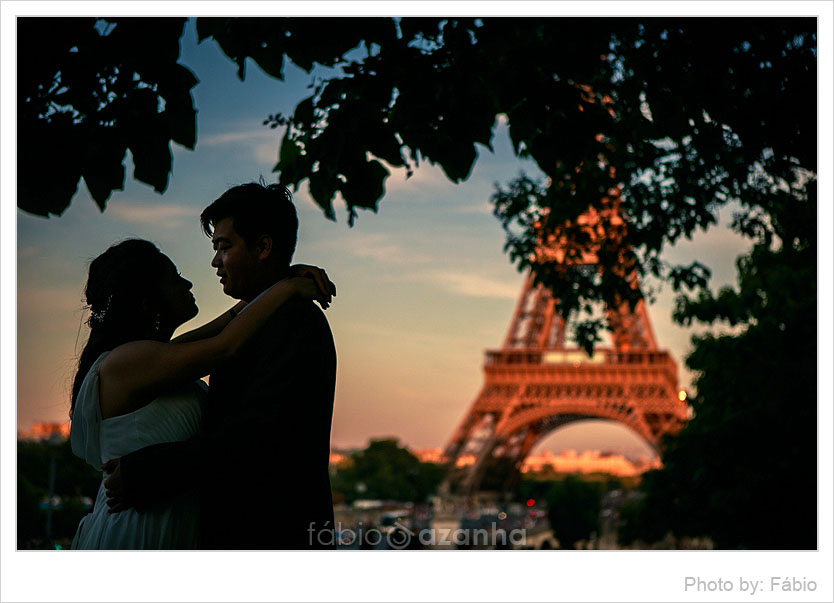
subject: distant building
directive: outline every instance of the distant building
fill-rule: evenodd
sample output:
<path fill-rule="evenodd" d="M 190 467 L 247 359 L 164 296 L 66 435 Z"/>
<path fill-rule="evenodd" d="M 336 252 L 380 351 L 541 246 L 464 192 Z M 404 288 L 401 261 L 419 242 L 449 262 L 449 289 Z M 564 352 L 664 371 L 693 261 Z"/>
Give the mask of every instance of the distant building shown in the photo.
<path fill-rule="evenodd" d="M 348 454 L 332 451 L 331 450 L 329 458 L 329 464 L 332 466 L 337 466 L 341 464 L 349 458 Z"/>
<path fill-rule="evenodd" d="M 535 473 L 545 471 L 552 471 L 556 473 L 579 473 L 583 474 L 604 473 L 621 477 L 637 476 L 651 469 L 661 468 L 660 457 L 642 457 L 638 459 L 631 459 L 619 453 L 596 450 L 586 450 L 580 453 L 574 450 L 565 450 L 557 454 L 546 450 L 537 454 L 530 455 L 525 459 L 521 469 L 521 473 Z M 409 451 L 422 462 L 441 464 L 448 462 L 442 448 L 416 448 Z M 330 454 L 330 465 L 332 470 L 350 460 L 351 455 L 360 450 L 334 450 Z M 457 466 L 467 466 L 475 463 L 476 459 L 474 455 L 462 455 L 457 458 Z"/>
<path fill-rule="evenodd" d="M 414 449 L 410 451 L 422 462 L 441 464 L 447 461 L 442 448 L 424 448 L 422 449 Z"/>
<path fill-rule="evenodd" d="M 586 450 L 580 454 L 573 450 L 565 450 L 558 454 L 548 451 L 526 457 L 521 469 L 522 473 L 537 472 L 550 469 L 558 473 L 605 473 L 622 477 L 639 475 L 650 469 L 661 467 L 659 458 L 643 458 L 633 461 L 620 454 L 596 450 Z"/>
<path fill-rule="evenodd" d="M 17 436 L 18 440 L 32 440 L 37 441 L 46 440 L 56 436 L 65 441 L 69 437 L 70 431 L 70 422 L 36 422 L 31 425 L 30 430 L 18 430 Z"/>
<path fill-rule="evenodd" d="M 418 458 L 422 462 L 441 464 L 446 461 L 442 448 L 420 448 L 416 449 L 409 449 L 409 452 Z M 331 467 L 340 465 L 349 459 L 354 454 L 361 452 L 361 449 L 332 449 L 330 454 L 329 461 Z"/>

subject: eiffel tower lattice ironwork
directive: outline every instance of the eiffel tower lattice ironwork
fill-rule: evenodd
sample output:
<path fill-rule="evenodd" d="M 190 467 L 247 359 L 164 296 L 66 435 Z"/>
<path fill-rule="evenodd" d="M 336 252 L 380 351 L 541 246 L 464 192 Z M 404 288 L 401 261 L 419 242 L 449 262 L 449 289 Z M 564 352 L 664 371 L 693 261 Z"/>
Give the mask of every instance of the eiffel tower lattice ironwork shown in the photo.
<path fill-rule="evenodd" d="M 559 427 L 583 419 L 605 419 L 627 426 L 657 451 L 663 434 L 679 430 L 687 416 L 687 405 L 679 399 L 676 362 L 667 351 L 658 349 L 644 302 L 640 300 L 633 309 L 626 303 L 606 310 L 613 346 L 606 348 L 596 347 L 591 357 L 582 349 L 566 347 L 565 322 L 557 311 L 549 290 L 535 284 L 531 274 L 525 281 L 502 348 L 486 352 L 484 385 L 444 451 L 449 469 L 440 493 L 471 497 L 481 492 L 506 491 L 517 478 L 524 459 L 541 439 Z M 550 245 L 539 248 L 538 256 L 558 255 L 564 259 L 564 250 L 552 244 L 557 237 L 549 237 Z M 575 264 L 580 269 L 595 269 L 596 255 L 584 252 Z M 576 221 L 593 226 L 606 221 L 591 210 Z M 631 286 L 639 286 L 634 275 Z M 614 216 L 614 223 L 623 223 Z"/>

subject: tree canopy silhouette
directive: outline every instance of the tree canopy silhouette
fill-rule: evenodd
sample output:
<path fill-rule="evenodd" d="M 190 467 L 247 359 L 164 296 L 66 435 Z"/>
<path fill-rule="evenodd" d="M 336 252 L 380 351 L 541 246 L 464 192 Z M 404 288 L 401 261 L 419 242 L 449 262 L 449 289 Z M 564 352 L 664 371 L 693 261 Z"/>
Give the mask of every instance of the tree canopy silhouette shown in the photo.
<path fill-rule="evenodd" d="M 507 233 L 506 248 L 519 269 L 529 268 L 551 287 L 565 315 L 595 301 L 638 300 L 624 271 L 566 271 L 562 265 L 536 261 L 532 253 L 545 232 L 563 226 L 590 206 L 601 208 L 614 188 L 622 191 L 621 212 L 629 225 L 615 255 L 599 257 L 601 267 L 625 262 L 641 276 L 651 273 L 676 287 L 704 287 L 710 274 L 704 265 L 670 266 L 660 257 L 664 247 L 716 222 L 718 209 L 732 199 L 752 214 L 766 208 L 773 187 L 799 187 L 816 168 L 816 32 L 812 18 L 549 18 L 361 18 L 197 18 L 199 40 L 214 39 L 244 77 L 247 58 L 280 80 L 287 60 L 310 72 L 318 64 L 339 68 L 333 76 L 315 80 L 312 94 L 298 104 L 291 116 L 268 115 L 270 127 L 286 126 L 276 168 L 280 182 L 294 188 L 308 180 L 311 196 L 329 218 L 335 218 L 333 200 L 340 194 L 352 225 L 359 209 L 377 210 L 391 168 L 416 169 L 422 160 L 439 165 L 453 183 L 467 179 L 480 151 L 489 149 L 498 120 L 506 117 L 515 154 L 533 159 L 547 178 L 543 182 L 523 175 L 497 190 L 492 200 Z M 171 169 L 170 141 L 193 149 L 196 140 L 195 113 L 190 91 L 198 80 L 178 60 L 184 19 L 48 19 L 20 18 L 19 207 L 37 215 L 61 214 L 69 204 L 82 177 L 102 210 L 112 190 L 123 187 L 126 149 L 133 155 L 134 177 L 164 192 Z M 48 179 L 40 178 L 43 148 L 57 150 L 63 159 Z M 586 233 L 567 229 L 579 248 L 589 244 Z M 593 344 L 595 329 L 578 332 L 580 341 Z M 153 34 L 154 45 L 142 43 Z"/>
<path fill-rule="evenodd" d="M 775 195 L 763 237 L 739 262 L 738 289 L 725 287 L 715 295 L 706 291 L 696 299 L 680 299 L 676 314 L 679 321 L 725 321 L 740 331 L 736 334 L 697 336 L 687 363 L 696 373 L 697 395 L 693 401 L 694 416 L 679 435 L 668 440 L 662 455 L 663 468 L 647 475 L 642 486 L 646 495 L 629 518 L 627 529 L 630 537 L 654 542 L 670 531 L 679 536 L 711 536 L 718 548 L 816 549 L 817 503 L 817 391 L 816 186 L 811 184 L 805 203 L 797 203 L 787 191 Z M 765 229 L 764 224 L 752 219 L 756 229 Z M 775 246 L 773 238 L 778 237 L 783 243 Z"/>
<path fill-rule="evenodd" d="M 410 501 L 419 503 L 424 502 L 436 489 L 443 475 L 443 469 L 438 465 L 422 462 L 395 439 L 375 439 L 370 441 L 366 448 L 351 455 L 348 461 L 338 468 L 333 476 L 333 490 L 343 495 L 345 500 L 351 503 L 360 498 L 384 500 Z"/>
<path fill-rule="evenodd" d="M 166 190 L 172 163 L 171 141 L 193 150 L 196 140 L 196 114 L 190 90 L 199 82 L 192 72 L 178 62 L 185 19 L 130 18 L 107 20 L 91 18 L 30 18 L 18 18 L 18 207 L 30 213 L 45 216 L 63 213 L 76 193 L 81 177 L 102 212 L 112 191 L 124 188 L 126 151 L 131 151 L 135 178 L 150 185 L 160 194 Z M 146 43 L 152 34 L 154 43 Z"/>

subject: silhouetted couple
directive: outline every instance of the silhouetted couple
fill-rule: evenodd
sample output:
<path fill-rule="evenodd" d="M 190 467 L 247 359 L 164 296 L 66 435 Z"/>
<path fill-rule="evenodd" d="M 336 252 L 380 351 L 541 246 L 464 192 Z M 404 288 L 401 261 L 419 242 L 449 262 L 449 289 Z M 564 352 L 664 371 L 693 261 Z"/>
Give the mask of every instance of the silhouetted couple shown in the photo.
<path fill-rule="evenodd" d="M 254 184 L 233 187 L 203 211 L 200 221 L 216 252 L 211 264 L 216 269 L 225 294 L 242 301 L 214 320 L 172 340 L 173 331 L 198 313 L 190 282 L 179 274 L 174 264 L 149 241 L 133 239 L 117 243 L 91 262 L 86 287 L 90 332 L 73 385 L 71 439 L 74 452 L 105 472 L 94 507 L 80 524 L 72 547 L 84 549 L 315 549 L 334 539 L 319 536 L 319 530 L 333 529 L 333 514 L 328 469 L 336 362 L 334 343 L 326 319 L 312 299 L 326 309 L 336 290 L 321 268 L 290 265 L 297 238 L 298 221 L 290 192 L 282 186 Z M 200 379 L 210 374 L 208 389 Z"/>

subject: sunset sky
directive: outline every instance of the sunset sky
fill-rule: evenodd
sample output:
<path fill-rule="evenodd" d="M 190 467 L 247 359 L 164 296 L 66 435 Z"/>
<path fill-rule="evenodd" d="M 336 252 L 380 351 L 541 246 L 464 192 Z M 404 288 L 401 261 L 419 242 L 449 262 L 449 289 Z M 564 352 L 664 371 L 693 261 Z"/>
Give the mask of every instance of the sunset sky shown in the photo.
<path fill-rule="evenodd" d="M 473 174 L 464 184 L 452 185 L 438 168 L 423 163 L 408 182 L 403 171 L 391 173 L 378 214 L 363 212 L 354 227 L 348 228 L 344 206 L 337 202 L 337 223 L 328 221 L 303 188 L 295 195 L 301 224 L 295 261 L 324 266 L 336 283 L 339 294 L 327 315 L 335 337 L 339 361 L 332 441 L 334 448 L 364 446 L 371 437 L 395 436 L 411 447 L 444 446 L 481 387 L 484 349 L 501 346 L 523 279 L 503 252 L 504 234 L 488 203 L 495 182 L 505 183 L 521 170 L 538 175 L 535 165 L 513 157 L 504 123 L 497 123 L 493 140 L 495 154 L 482 147 Z M 197 220 L 202 209 L 229 187 L 263 177 L 272 182 L 281 132 L 261 125 L 268 114 L 290 113 L 297 102 L 308 95 L 312 76 L 288 65 L 285 83 L 268 77 L 250 62 L 245 83 L 236 78 L 236 67 L 211 40 L 198 45 L 191 21 L 182 42 L 181 62 L 192 69 L 200 81 L 193 92 L 198 113 L 198 140 L 195 152 L 174 145 L 174 167 L 168 190 L 161 196 L 128 176 L 124 192 L 115 192 L 101 214 L 83 184 L 64 216 L 47 219 L 17 211 L 18 240 L 18 428 L 26 429 L 35 421 L 67 421 L 69 391 L 76 360 L 87 334 L 82 301 L 87 262 L 118 240 L 133 236 L 154 240 L 192 282 L 200 313 L 185 329 L 202 324 L 230 306 L 209 263 L 213 254 Z M 722 226 L 680 243 L 666 254 L 670 261 L 702 260 L 714 270 L 713 287 L 734 280 L 734 260 L 748 245 L 726 228 L 733 208 L 723 211 Z M 547 437 L 538 448 L 602 448 L 637 456 L 650 453 L 648 447 L 623 427 L 598 421 L 564 428 Z M 650 311 L 657 339 L 679 362 L 681 387 L 690 388 L 691 376 L 682 365 L 692 332 L 671 323 L 672 292 L 666 288 Z"/>
<path fill-rule="evenodd" d="M 244 2 L 2 2 L 2 163 L 3 487 L 2 524 L 3 600 L 319 600 L 468 600 L 686 601 L 694 596 L 683 588 L 685 576 L 758 579 L 769 585 L 772 575 L 816 579 L 820 589 L 794 599 L 831 601 L 832 525 L 832 236 L 832 77 L 834 6 L 829 2 L 634 2 Z M 15 18 L 20 15 L 98 14 L 105 5 L 109 14 L 229 14 L 255 16 L 277 11 L 293 15 L 403 14 L 554 15 L 722 15 L 728 17 L 818 15 L 820 84 L 818 101 L 820 188 L 819 229 L 819 551 L 623 552 L 446 554 L 395 553 L 367 556 L 268 552 L 72 555 L 47 552 L 15 553 L 15 452 L 12 428 L 27 429 L 33 421 L 67 421 L 68 394 L 76 360 L 87 334 L 81 298 L 88 262 L 114 242 L 132 235 L 155 241 L 192 282 L 201 313 L 186 329 L 230 307 L 209 264 L 212 251 L 198 224 L 199 211 L 228 187 L 272 175 L 281 133 L 261 125 L 266 115 L 289 111 L 306 93 L 311 76 L 289 67 L 285 84 L 267 77 L 250 64 L 246 82 L 237 81 L 234 65 L 210 41 L 198 46 L 192 25 L 187 27 L 181 60 L 202 81 L 193 91 L 199 112 L 197 150 L 174 147 L 174 174 L 164 197 L 128 177 L 124 192 L 115 193 L 101 215 L 82 185 L 66 215 L 46 220 L 15 210 L 14 64 Z M 455 187 L 437 169 L 423 165 L 409 182 L 398 172 L 389 178 L 379 214 L 362 213 L 355 227 L 348 228 L 343 207 L 337 207 L 338 223 L 328 222 L 303 189 L 296 195 L 301 224 L 297 261 L 326 266 L 340 293 L 327 314 L 335 336 L 339 363 L 332 442 L 335 447 L 362 446 L 371 437 L 395 436 L 412 447 L 443 446 L 481 388 L 483 351 L 501 345 L 523 279 L 502 252 L 504 235 L 487 202 L 495 181 L 504 183 L 522 170 L 537 171 L 513 158 L 504 126 L 496 127 L 493 154 L 483 148 L 470 180 Z M 713 288 L 735 280 L 735 258 L 748 247 L 723 226 L 667 250 L 667 261 L 701 260 L 713 269 Z M 639 456 L 646 447 L 621 428 L 588 424 L 560 430 L 541 443 L 539 449 L 608 449 Z M 693 378 L 682 368 L 692 331 L 671 324 L 672 295 L 667 287 L 649 311 L 658 343 L 678 360 L 681 387 L 688 388 Z M 49 162 L 62 159 L 44 148 L 44 179 L 49 177 Z M 702 600 L 727 600 L 726 593 L 702 593 Z M 721 224 L 727 225 L 733 208 L 726 208 Z M 252 505 L 264 504 L 252 488 Z"/>

